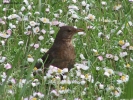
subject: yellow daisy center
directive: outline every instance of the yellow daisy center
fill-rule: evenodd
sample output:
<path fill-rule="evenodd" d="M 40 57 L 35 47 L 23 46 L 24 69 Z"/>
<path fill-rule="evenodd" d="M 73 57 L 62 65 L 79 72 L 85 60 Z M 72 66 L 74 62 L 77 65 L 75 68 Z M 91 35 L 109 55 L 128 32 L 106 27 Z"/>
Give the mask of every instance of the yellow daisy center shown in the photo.
<path fill-rule="evenodd" d="M 60 73 L 63 71 L 60 69 L 59 68 L 57 72 Z"/>
<path fill-rule="evenodd" d="M 121 76 L 121 80 L 123 81 L 127 78 L 125 76 Z"/>
<path fill-rule="evenodd" d="M 61 87 L 61 90 L 65 90 L 65 87 Z"/>
<path fill-rule="evenodd" d="M 93 18 L 93 16 L 91 14 L 90 17 L 91 21 Z"/>
<path fill-rule="evenodd" d="M 110 86 L 110 89 L 113 90 L 114 90 L 114 86 Z"/>
<path fill-rule="evenodd" d="M 28 58 L 32 58 L 32 57 L 29 53 Z"/>
<path fill-rule="evenodd" d="M 85 78 L 88 78 L 89 75 L 87 74 L 86 73 Z"/>
<path fill-rule="evenodd" d="M 33 71 L 34 69 L 36 72 L 37 68 L 38 67 L 34 67 Z"/>
<path fill-rule="evenodd" d="M 52 81 L 55 81 L 55 78 L 53 78 Z"/>
<path fill-rule="evenodd" d="M 44 23 L 48 21 L 47 20 L 45 17 L 43 20 Z"/>
<path fill-rule="evenodd" d="M 39 32 L 39 29 L 37 27 L 36 32 Z"/>
<path fill-rule="evenodd" d="M 12 88 L 12 85 L 9 85 L 9 88 Z"/>
<path fill-rule="evenodd" d="M 119 43 L 119 45 L 124 45 L 124 41 L 122 40 L 120 40 Z"/>
<path fill-rule="evenodd" d="M 94 52 L 94 53 L 96 56 L 99 55 L 98 52 Z"/>
<path fill-rule="evenodd" d="M 32 98 L 32 100 L 37 100 L 37 98 Z"/>
<path fill-rule="evenodd" d="M 130 66 L 130 64 L 127 64 L 126 67 L 129 68 Z"/>
<path fill-rule="evenodd" d="M 129 46 L 129 49 L 132 50 L 133 50 L 133 46 Z"/>
<path fill-rule="evenodd" d="M 112 71 L 110 70 L 107 71 L 109 72 L 107 73 L 112 74 Z"/>
<path fill-rule="evenodd" d="M 118 91 L 116 90 L 115 89 L 114 94 L 118 94 Z"/>

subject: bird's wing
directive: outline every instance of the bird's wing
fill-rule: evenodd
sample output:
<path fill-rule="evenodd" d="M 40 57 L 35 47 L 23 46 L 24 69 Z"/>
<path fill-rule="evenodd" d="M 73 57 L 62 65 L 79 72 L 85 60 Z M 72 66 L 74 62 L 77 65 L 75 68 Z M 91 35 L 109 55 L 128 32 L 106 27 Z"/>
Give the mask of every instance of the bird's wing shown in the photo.
<path fill-rule="evenodd" d="M 44 67 L 48 67 L 52 62 L 55 57 L 56 59 L 55 55 L 56 56 L 57 49 L 54 47 L 53 49 L 53 45 L 44 55 L 41 59 L 43 60 L 44 66 Z M 36 68 L 41 68 L 42 66 L 42 62 L 37 62 L 35 65 Z"/>
<path fill-rule="evenodd" d="M 44 66 L 46 66 L 46 67 L 50 65 L 51 62 L 52 62 L 52 58 L 51 55 L 48 52 L 46 54 L 44 54 L 44 56 L 41 58 L 43 60 Z M 38 68 L 38 69 L 42 67 L 42 65 L 43 65 L 42 62 L 38 62 L 35 65 L 36 68 Z M 46 65 L 47 65 L 47 66 Z"/>
<path fill-rule="evenodd" d="M 46 67 L 46 68 L 50 66 L 48 65 L 52 65 L 62 69 L 65 68 L 69 67 L 68 68 L 68 69 L 72 68 L 74 64 L 74 59 L 66 59 L 68 58 L 66 57 L 71 55 L 67 54 L 67 51 L 65 55 L 64 54 L 65 50 L 63 48 L 59 47 L 59 45 L 58 45 L 56 46 L 55 46 L 50 49 L 49 50 L 46 54 L 46 56 L 45 54 L 42 58 L 45 64 L 44 63 L 44 67 Z"/>
<path fill-rule="evenodd" d="M 44 65 L 44 69 L 49 67 L 49 65 L 52 65 L 62 69 L 68 67 L 69 68 L 70 67 L 71 68 L 73 66 L 75 57 L 73 57 L 74 56 L 72 52 L 72 54 L 68 54 L 68 51 L 64 50 L 65 47 L 63 46 L 57 45 L 55 45 L 51 47 L 48 51 L 42 58 Z M 38 62 L 37 64 L 36 62 L 36 67 L 39 68 L 43 67 L 42 66 L 42 63 Z M 71 55 L 72 57 L 72 59 L 69 58 Z"/>

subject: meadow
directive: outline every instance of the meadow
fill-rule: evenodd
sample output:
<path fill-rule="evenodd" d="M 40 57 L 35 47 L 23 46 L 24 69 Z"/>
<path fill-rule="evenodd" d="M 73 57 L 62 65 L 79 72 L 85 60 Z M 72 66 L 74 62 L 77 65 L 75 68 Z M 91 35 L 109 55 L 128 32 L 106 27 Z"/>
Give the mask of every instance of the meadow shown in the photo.
<path fill-rule="evenodd" d="M 133 99 L 133 32 L 133 0 L 66 0 L 21 0 L 23 1 L 15 0 L 1 0 L 0 3 L 0 100 L 116 100 Z M 34 66 L 37 60 L 42 60 L 40 59 L 53 44 L 55 37 L 60 27 L 65 25 L 73 26 L 76 28 L 82 28 L 86 31 L 77 33 L 74 37 L 72 41 L 75 48 L 76 56 L 76 62 L 73 69 L 71 69 L 68 73 L 68 69 L 66 68 L 62 70 L 54 66 L 50 66 L 47 73 L 43 73 L 42 69 L 38 69 Z M 61 74 L 63 76 L 63 80 L 59 79 Z M 34 77 L 33 73 L 37 73 Z"/>

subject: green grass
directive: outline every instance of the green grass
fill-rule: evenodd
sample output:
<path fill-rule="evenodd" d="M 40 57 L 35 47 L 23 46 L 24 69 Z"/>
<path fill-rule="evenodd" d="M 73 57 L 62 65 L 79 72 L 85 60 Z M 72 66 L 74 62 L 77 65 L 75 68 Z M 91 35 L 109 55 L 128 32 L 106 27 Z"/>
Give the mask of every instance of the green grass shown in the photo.
<path fill-rule="evenodd" d="M 106 5 L 102 5 L 102 1 L 92 0 L 86 0 L 85 2 L 90 5 L 89 10 L 86 9 L 86 6 L 82 6 L 82 0 L 80 0 L 75 3 L 71 0 L 33 0 L 29 0 L 29 6 L 30 4 L 32 9 L 28 10 L 28 5 L 16 0 L 11 0 L 10 4 L 3 4 L 1 0 L 0 4 L 0 17 L 2 20 L 0 23 L 0 34 L 4 34 L 9 29 L 11 29 L 11 36 L 6 39 L 0 36 L 0 60 L 1 62 L 2 57 L 6 57 L 6 60 L 0 63 L 0 96 L 1 100 L 25 100 L 24 98 L 32 97 L 30 100 L 82 100 L 94 100 L 100 98 L 103 100 L 110 100 L 129 99 L 133 98 L 132 92 L 133 92 L 132 84 L 133 82 L 132 76 L 133 64 L 133 51 L 128 48 L 133 46 L 133 34 L 132 36 L 133 29 L 133 25 L 128 24 L 129 22 L 133 23 L 133 3 L 126 0 L 105 0 Z M 76 55 L 76 63 L 83 64 L 83 62 L 87 62 L 84 64 L 90 68 L 86 70 L 74 68 L 67 74 L 67 82 L 60 84 L 64 81 L 59 80 L 55 74 L 58 73 L 54 73 L 52 77 L 49 78 L 44 74 L 38 74 L 35 76 L 31 76 L 35 64 L 38 58 L 41 58 L 44 54 L 40 52 L 40 48 L 45 48 L 49 49 L 52 44 L 51 38 L 55 38 L 56 34 L 59 29 L 59 27 L 46 23 L 41 22 L 39 18 L 47 18 L 51 22 L 55 20 L 67 24 L 65 25 L 75 26 L 79 28 L 83 28 L 85 31 L 85 35 L 80 35 L 76 34 L 73 39 L 73 43 L 75 47 Z M 35 26 L 40 28 L 39 34 L 35 34 L 33 31 L 33 27 L 26 29 L 32 20 L 33 21 L 40 24 Z M 74 5 L 78 7 L 79 10 L 74 10 L 78 18 L 76 19 L 72 18 L 72 13 L 71 15 L 68 7 L 71 5 Z M 3 19 L 13 14 L 17 14 L 21 20 L 17 20 L 17 18 L 11 19 Z M 94 21 L 84 18 L 91 14 L 95 16 Z M 26 61 L 30 54 L 34 60 L 34 62 L 30 62 Z M 127 56 L 123 57 L 120 57 L 120 52 L 127 52 Z M 11 64 L 12 68 L 8 69 L 4 68 L 7 63 Z M 39 44 L 39 48 L 35 49 L 31 44 Z M 39 91 L 45 97 L 38 95 L 32 95 Z M 16 25 L 16 28 L 10 28 L 10 23 Z M 121 47 L 127 43 L 130 44 L 124 49 Z M 113 57 L 109 59 L 106 55 L 110 53 Z M 45 38 L 42 40 L 38 40 L 39 36 L 43 36 Z M 91 26 L 96 27 L 93 29 L 88 29 L 87 26 Z M 114 61 L 114 56 L 118 56 L 118 61 Z M 100 56 L 104 57 L 102 61 L 97 58 Z M 50 34 L 50 30 L 55 30 L 54 34 Z M 23 34 L 29 31 L 32 33 L 29 35 Z M 122 84 L 118 84 L 117 80 L 122 80 Z M 84 55 L 85 59 L 81 59 L 80 54 Z M 19 41 L 25 42 L 21 45 L 18 45 Z M 33 83 L 37 84 L 39 81 L 39 85 L 33 87 Z M 42 29 L 46 30 L 45 35 L 41 31 Z M 118 35 L 117 32 L 121 29 L 122 33 Z M 25 7 L 25 11 L 21 11 L 21 7 Z M 98 35 L 101 31 L 103 36 L 99 37 Z M 129 76 L 129 82 L 125 77 L 126 75 Z M 46 9 L 49 7 L 50 11 L 46 13 Z M 6 75 L 6 78 L 2 76 L 5 71 Z M 26 82 L 22 83 L 23 78 L 27 80 Z M 55 17 L 54 14 L 59 14 L 59 17 Z M 118 43 L 123 40 L 125 44 Z M 26 16 L 29 20 L 23 20 Z M 98 66 L 101 70 L 95 70 Z M 119 7 L 121 8 L 117 10 L 113 9 Z M 128 63 L 130 67 L 123 67 L 127 65 Z M 39 15 L 35 14 L 35 12 L 39 12 Z M 3 20 L 6 24 L 1 24 Z M 33 82 L 37 79 L 38 81 L 37 83 Z M 98 50 L 94 53 L 93 49 Z M 45 81 L 44 76 L 48 78 Z M 5 44 L 1 45 L 4 40 Z M 103 75 L 107 73 L 109 76 Z M 77 71 L 80 75 L 78 77 Z M 95 81 L 91 82 L 93 78 Z M 104 21 L 100 20 L 104 18 Z M 104 68 L 107 68 L 106 72 Z M 89 76 L 87 80 L 87 75 Z M 62 10 L 62 13 L 59 11 Z M 6 11 L 2 10 L 6 9 Z M 15 12 L 12 11 L 15 10 Z"/>

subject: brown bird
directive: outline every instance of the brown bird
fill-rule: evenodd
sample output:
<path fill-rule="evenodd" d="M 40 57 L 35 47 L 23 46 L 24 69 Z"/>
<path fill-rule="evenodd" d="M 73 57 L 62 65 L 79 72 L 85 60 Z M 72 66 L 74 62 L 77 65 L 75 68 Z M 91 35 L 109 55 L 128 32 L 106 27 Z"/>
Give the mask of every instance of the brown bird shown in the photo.
<path fill-rule="evenodd" d="M 74 46 L 72 44 L 72 38 L 75 33 L 85 31 L 82 29 L 78 29 L 71 26 L 62 26 L 57 34 L 54 42 L 52 46 L 45 54 L 42 58 L 42 59 L 44 63 L 44 69 L 48 68 L 50 64 L 51 65 L 52 65 L 61 69 L 66 68 L 70 69 L 69 70 L 74 67 L 75 59 L 76 55 L 75 54 Z M 37 62 L 35 65 L 36 68 L 41 68 L 42 64 L 41 62 Z"/>

